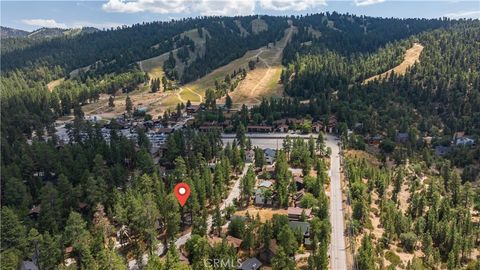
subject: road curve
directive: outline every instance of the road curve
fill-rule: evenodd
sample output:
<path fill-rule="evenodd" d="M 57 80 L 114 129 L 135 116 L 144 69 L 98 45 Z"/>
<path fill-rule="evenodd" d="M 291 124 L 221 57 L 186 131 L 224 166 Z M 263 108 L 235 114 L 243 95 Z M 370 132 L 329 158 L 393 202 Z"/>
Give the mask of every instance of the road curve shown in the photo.
<path fill-rule="evenodd" d="M 338 141 L 333 135 L 326 135 L 326 145 L 331 148 L 331 161 L 329 174 L 331 179 L 330 209 L 330 221 L 332 228 L 331 242 L 329 251 L 330 255 L 330 269 L 339 270 L 347 270 L 345 240 L 345 230 L 342 197 L 342 193 L 340 173 L 340 161 Z"/>

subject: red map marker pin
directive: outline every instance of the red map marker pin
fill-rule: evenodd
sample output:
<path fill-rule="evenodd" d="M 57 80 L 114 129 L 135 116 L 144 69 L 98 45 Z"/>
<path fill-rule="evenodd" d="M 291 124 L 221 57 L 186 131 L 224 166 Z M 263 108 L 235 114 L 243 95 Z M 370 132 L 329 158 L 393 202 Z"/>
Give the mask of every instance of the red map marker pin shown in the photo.
<path fill-rule="evenodd" d="M 187 200 L 190 194 L 190 188 L 188 184 L 184 183 L 178 183 L 174 188 L 174 193 L 181 206 L 183 207 Z"/>

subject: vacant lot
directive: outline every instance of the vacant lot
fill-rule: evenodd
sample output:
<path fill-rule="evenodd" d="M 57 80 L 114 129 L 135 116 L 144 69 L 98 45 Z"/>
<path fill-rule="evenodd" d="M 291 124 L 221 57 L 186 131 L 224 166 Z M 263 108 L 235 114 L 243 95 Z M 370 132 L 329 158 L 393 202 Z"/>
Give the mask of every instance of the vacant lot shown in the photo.
<path fill-rule="evenodd" d="M 257 213 L 260 217 L 261 222 L 265 222 L 272 219 L 273 215 L 276 214 L 283 215 L 287 215 L 287 210 L 283 209 L 279 209 L 265 208 L 251 206 L 247 208 L 247 209 L 235 212 L 235 215 L 246 216 L 248 212 L 248 214 L 253 217 L 257 217 Z"/>
<path fill-rule="evenodd" d="M 370 81 L 377 79 L 381 79 L 387 77 L 393 72 L 400 75 L 404 75 L 408 68 L 409 68 L 419 61 L 419 58 L 424 47 L 420 44 L 418 43 L 414 43 L 412 47 L 406 51 L 404 58 L 404 61 L 397 66 L 381 74 L 377 75 L 376 75 L 365 80 L 363 83 L 367 83 Z"/>

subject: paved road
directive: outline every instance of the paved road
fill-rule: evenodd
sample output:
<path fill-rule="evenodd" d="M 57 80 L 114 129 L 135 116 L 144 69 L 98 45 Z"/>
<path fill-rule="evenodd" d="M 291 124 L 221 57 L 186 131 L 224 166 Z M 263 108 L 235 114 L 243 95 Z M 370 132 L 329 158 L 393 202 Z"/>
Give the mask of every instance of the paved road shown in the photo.
<path fill-rule="evenodd" d="M 346 258 L 345 237 L 344 232 L 345 230 L 342 200 L 342 192 L 340 178 L 340 162 L 338 141 L 335 136 L 327 135 L 326 138 L 326 145 L 331 148 L 331 164 L 329 173 L 331 178 L 331 187 L 330 210 L 330 220 L 332 227 L 332 232 L 330 250 L 330 269 L 339 270 L 347 269 Z"/>

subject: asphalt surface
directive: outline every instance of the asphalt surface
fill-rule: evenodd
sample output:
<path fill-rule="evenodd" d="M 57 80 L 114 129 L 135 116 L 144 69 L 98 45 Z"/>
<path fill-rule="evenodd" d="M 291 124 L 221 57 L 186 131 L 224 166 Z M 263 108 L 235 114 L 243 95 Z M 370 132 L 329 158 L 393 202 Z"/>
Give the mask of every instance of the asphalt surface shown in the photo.
<path fill-rule="evenodd" d="M 327 135 L 326 138 L 326 145 L 331 148 L 331 162 L 329 174 L 331 181 L 330 214 L 330 220 L 332 227 L 332 231 L 330 249 L 330 269 L 341 270 L 347 269 L 346 257 L 345 232 L 344 216 L 342 200 L 342 194 L 340 172 L 340 161 L 338 141 L 335 136 Z"/>

